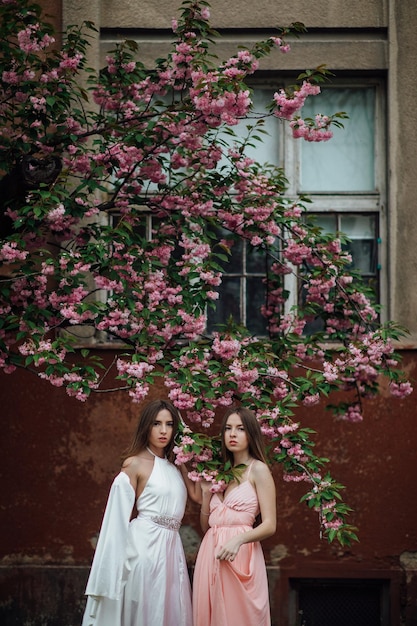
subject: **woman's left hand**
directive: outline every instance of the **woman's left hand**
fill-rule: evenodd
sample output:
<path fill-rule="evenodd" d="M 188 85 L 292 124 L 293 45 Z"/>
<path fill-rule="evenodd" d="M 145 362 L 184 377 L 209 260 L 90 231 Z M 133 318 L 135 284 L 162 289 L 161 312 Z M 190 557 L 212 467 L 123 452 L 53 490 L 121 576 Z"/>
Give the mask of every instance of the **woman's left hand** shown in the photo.
<path fill-rule="evenodd" d="M 220 560 L 224 560 L 233 561 L 235 558 L 239 550 L 242 543 L 238 535 L 237 536 L 228 541 L 220 550 L 216 556 L 216 558 Z"/>

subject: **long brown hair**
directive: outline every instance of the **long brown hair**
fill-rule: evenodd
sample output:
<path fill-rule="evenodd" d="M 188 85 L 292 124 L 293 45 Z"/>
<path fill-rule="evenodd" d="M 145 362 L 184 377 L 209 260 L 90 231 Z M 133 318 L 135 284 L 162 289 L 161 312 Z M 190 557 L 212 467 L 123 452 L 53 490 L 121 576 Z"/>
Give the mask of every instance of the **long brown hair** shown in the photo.
<path fill-rule="evenodd" d="M 224 441 L 224 435 L 228 418 L 233 414 L 239 415 L 247 435 L 249 448 L 249 453 L 252 457 L 265 463 L 267 462 L 266 459 L 265 448 L 262 434 L 260 426 L 255 414 L 252 410 L 241 406 L 231 406 L 226 412 L 223 417 L 221 428 L 222 455 L 225 462 L 228 460 L 233 464 L 233 453 L 226 448 Z"/>
<path fill-rule="evenodd" d="M 145 406 L 141 412 L 135 434 L 130 445 L 122 456 L 122 461 L 129 457 L 137 454 L 141 451 L 146 448 L 149 442 L 150 433 L 156 418 L 159 412 L 164 409 L 168 410 L 172 417 L 173 425 L 173 431 L 171 439 L 164 450 L 167 457 L 172 461 L 172 452 L 175 444 L 174 440 L 181 418 L 178 410 L 170 401 L 161 399 L 152 401 Z"/>

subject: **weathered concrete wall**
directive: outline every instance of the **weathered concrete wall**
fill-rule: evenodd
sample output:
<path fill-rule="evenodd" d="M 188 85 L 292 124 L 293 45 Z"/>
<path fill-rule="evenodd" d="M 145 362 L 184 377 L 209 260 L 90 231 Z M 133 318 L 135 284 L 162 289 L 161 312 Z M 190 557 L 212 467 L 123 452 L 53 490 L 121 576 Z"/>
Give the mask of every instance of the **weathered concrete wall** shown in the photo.
<path fill-rule="evenodd" d="M 296 0 L 289 2 L 282 0 L 259 0 L 255 5 L 245 0 L 236 0 L 232 3 L 221 0 L 210 0 L 212 23 L 215 28 L 248 29 L 260 29 L 286 25 L 292 22 L 303 22 L 311 28 L 381 28 L 387 25 L 388 14 L 387 5 L 389 0 L 345 0 L 315 0 Z M 161 0 L 157 2 L 137 2 L 133 0 L 108 0 L 102 3 L 101 22 L 104 27 L 119 28 L 129 28 L 136 27 L 152 29 L 170 28 L 171 18 L 176 16 L 181 3 L 174 0 Z"/>
<path fill-rule="evenodd" d="M 414 34 L 417 20 L 417 6 L 413 0 L 390 2 L 390 36 L 388 86 L 388 123 L 389 147 L 388 155 L 390 238 L 390 277 L 391 317 L 400 321 L 412 331 L 414 343 L 417 339 L 417 290 L 415 286 L 417 271 L 417 257 L 415 253 L 417 237 L 417 221 L 416 217 L 417 205 L 417 177 L 414 173 L 417 168 L 417 109 L 415 103 L 415 90 L 412 86 L 417 56 L 417 39 Z"/>
<path fill-rule="evenodd" d="M 346 2 L 335 0 L 331 2 L 320 1 L 312 3 L 307 0 L 289 3 L 280 1 L 264 0 L 257 4 L 255 12 L 252 4 L 244 0 L 232 3 L 225 3 L 221 0 L 211 2 L 212 25 L 223 33 L 215 51 L 221 59 L 235 54 L 238 44 L 250 45 L 266 34 L 272 34 L 274 28 L 299 21 L 305 24 L 310 31 L 294 44 L 291 54 L 283 56 L 278 50 L 261 61 L 260 68 L 264 70 L 299 70 L 324 64 L 335 70 L 374 70 L 387 68 L 387 47 L 386 34 L 388 12 L 387 3 L 379 1 L 365 3 L 354 0 Z M 140 59 L 147 65 L 152 65 L 155 58 L 168 51 L 171 25 L 171 18 L 177 16 L 179 3 L 170 0 L 158 3 L 138 3 L 127 0 L 120 2 L 113 0 L 101 5 L 100 23 L 103 29 L 111 29 L 111 34 L 104 33 L 104 42 L 110 41 L 102 47 L 102 57 L 118 37 L 123 37 L 135 30 L 140 42 Z"/>
<path fill-rule="evenodd" d="M 62 389 L 55 389 L 27 372 L 16 376 L 0 375 L 0 392 L 2 400 L 2 437 L 1 482 L 3 514 L 0 521 L 0 576 L 3 580 L 0 602 L 0 619 L 18 615 L 27 626 L 40 624 L 70 626 L 75 622 L 63 617 L 61 598 L 67 598 L 73 605 L 74 614 L 82 612 L 84 588 L 112 477 L 119 471 L 120 457 L 135 428 L 138 409 L 122 394 L 96 394 L 84 404 L 68 398 Z M 344 549 L 320 540 L 317 516 L 298 501 L 303 492 L 303 485 L 283 483 L 279 467 L 274 470 L 277 485 L 278 527 L 276 534 L 264 543 L 265 556 L 269 567 L 274 624 L 285 625 L 289 589 L 287 580 L 293 576 L 391 578 L 398 597 L 391 626 L 400 626 L 400 612 L 415 616 L 416 599 L 417 507 L 415 496 L 417 422 L 415 418 L 415 398 L 398 401 L 383 394 L 380 399 L 367 403 L 365 421 L 355 425 L 336 422 L 322 410 L 303 416 L 303 423 L 317 430 L 317 452 L 332 459 L 332 474 L 346 486 L 345 499 L 352 507 L 351 523 L 359 528 L 360 543 Z M 189 503 L 182 533 L 189 564 L 193 566 L 201 535 L 198 522 L 198 507 Z M 412 352 L 404 354 L 404 365 L 414 379 L 417 366 Z M 51 621 L 40 622 L 34 619 L 49 612 Z M 102 354 L 109 364 L 113 353 Z M 160 394 L 155 388 L 152 398 Z"/>

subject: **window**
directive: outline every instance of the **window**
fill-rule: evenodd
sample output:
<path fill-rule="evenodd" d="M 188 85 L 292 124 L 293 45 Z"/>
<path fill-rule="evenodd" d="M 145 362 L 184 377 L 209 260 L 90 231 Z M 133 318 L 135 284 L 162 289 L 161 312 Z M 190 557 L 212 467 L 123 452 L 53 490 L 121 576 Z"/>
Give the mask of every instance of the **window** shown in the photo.
<path fill-rule="evenodd" d="M 141 210 L 140 220 L 135 224 L 134 229 L 137 235 L 141 237 L 144 242 L 151 240 L 155 231 L 158 227 L 161 220 L 152 215 L 144 205 Z M 108 331 L 96 331 L 96 339 L 103 344 L 108 344 L 113 347 L 118 347 L 127 345 L 119 336 Z M 121 214 L 115 210 L 114 210 L 107 213 L 107 226 L 110 228 L 116 228 L 121 219 Z M 101 291 L 97 297 L 103 301 L 105 301 L 110 297 L 112 297 L 112 292 L 106 291 Z"/>
<path fill-rule="evenodd" d="M 364 82 L 348 81 L 323 87 L 320 95 L 308 98 L 302 112 L 303 117 L 313 117 L 317 113 L 333 113 L 344 110 L 349 117 L 344 123 L 344 129 L 334 128 L 334 136 L 329 142 L 313 143 L 293 139 L 288 125 L 282 123 L 276 118 L 267 118 L 264 128 L 269 133 L 260 145 L 248 150 L 248 154 L 261 162 L 270 162 L 284 167 L 289 183 L 288 195 L 293 198 L 299 194 L 307 194 L 313 200 L 308 209 L 315 217 L 315 222 L 327 232 L 343 231 L 351 241 L 346 245 L 353 258 L 352 268 L 358 269 L 375 294 L 375 300 L 383 305 L 385 296 L 384 249 L 380 244 L 384 241 L 385 225 L 385 185 L 384 112 L 383 83 L 377 79 Z M 209 324 L 226 322 L 229 315 L 246 324 L 253 333 L 261 333 L 265 326 L 259 309 L 265 296 L 261 263 L 257 264 L 256 272 L 252 274 L 248 267 L 248 252 L 244 245 L 233 248 L 231 261 L 225 271 L 217 309 L 209 318 Z M 265 111 L 265 103 L 271 102 L 276 86 L 276 81 L 273 88 L 266 85 L 254 88 L 255 120 L 257 111 Z M 287 275 L 285 286 L 291 293 L 288 308 L 297 303 L 298 293 L 296 276 Z M 239 137 L 244 137 L 248 120 L 233 129 Z"/>
<path fill-rule="evenodd" d="M 327 112 L 347 111 L 349 116 L 342 130 L 334 129 L 334 135 L 331 141 L 322 143 L 303 142 L 300 146 L 300 173 L 298 179 L 298 191 L 306 193 L 359 194 L 376 193 L 375 152 L 375 87 L 353 87 L 335 87 L 324 89 L 320 95 L 307 99 L 303 112 L 303 117 L 313 117 L 318 111 Z"/>
<path fill-rule="evenodd" d="M 358 269 L 375 295 L 376 301 L 383 305 L 386 292 L 384 267 L 385 251 L 383 246 L 385 230 L 385 180 L 384 83 L 374 79 L 360 82 L 352 80 L 326 85 L 319 96 L 308 98 L 302 112 L 303 117 L 313 117 L 317 113 L 347 112 L 350 118 L 344 121 L 344 129 L 334 129 L 334 136 L 330 142 L 313 143 L 292 139 L 290 126 L 272 115 L 264 119 L 262 142 L 247 146 L 247 154 L 258 161 L 272 163 L 284 168 L 289 184 L 287 195 L 294 198 L 299 194 L 307 194 L 313 202 L 307 206 L 317 224 L 329 233 L 344 232 L 350 240 L 346 246 L 353 258 L 352 268 Z M 209 308 L 207 329 L 209 333 L 232 318 L 237 323 L 244 324 L 254 336 L 266 335 L 266 321 L 261 312 L 267 295 L 264 280 L 268 262 L 265 255 L 245 241 L 234 242 L 229 262 L 223 264 L 223 279 L 215 309 Z M 243 121 L 232 129 L 239 140 L 247 136 L 247 126 L 254 125 L 259 117 L 263 116 L 277 88 L 277 80 L 254 87 L 254 110 L 249 119 Z M 287 304 L 288 310 L 303 297 L 296 274 L 285 276 L 284 289 L 291 294 Z M 152 229 L 158 228 L 158 221 L 144 210 L 144 217 L 141 235 L 146 239 L 151 238 Z M 226 133 L 222 133 L 222 139 L 230 144 L 235 140 Z M 226 234 L 218 231 L 219 240 Z"/>
<path fill-rule="evenodd" d="M 389 626 L 389 582 L 385 580 L 339 579 L 300 579 L 291 581 L 290 604 L 290 623 L 299 626 Z"/>
<path fill-rule="evenodd" d="M 372 290 L 377 301 L 379 300 L 379 283 L 378 278 L 380 266 L 378 262 L 379 234 L 378 230 L 379 224 L 378 215 L 375 213 L 317 213 L 314 215 L 317 225 L 320 226 L 325 233 L 331 233 L 342 232 L 350 239 L 343 247 L 352 255 L 352 267 L 359 270 L 364 280 Z"/>
<path fill-rule="evenodd" d="M 260 313 L 260 309 L 265 302 L 266 292 L 266 287 L 263 281 L 267 271 L 267 257 L 261 250 L 254 248 L 246 241 L 241 240 L 233 243 L 230 261 L 224 265 L 224 272 L 220 292 L 220 298 L 216 309 L 208 309 L 208 317 L 207 322 L 208 332 L 212 331 L 217 324 L 224 324 L 230 317 L 237 323 L 245 325 L 252 334 L 261 336 L 266 334 L 266 320 Z M 223 233 L 219 233 L 219 240 Z"/>

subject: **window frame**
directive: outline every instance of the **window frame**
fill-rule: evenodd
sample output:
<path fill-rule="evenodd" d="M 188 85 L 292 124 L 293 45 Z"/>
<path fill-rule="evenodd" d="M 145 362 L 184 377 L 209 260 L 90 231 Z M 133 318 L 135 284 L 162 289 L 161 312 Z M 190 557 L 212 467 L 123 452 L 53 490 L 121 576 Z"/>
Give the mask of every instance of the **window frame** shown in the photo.
<path fill-rule="evenodd" d="M 379 303 L 382 307 L 381 320 L 387 319 L 388 294 L 387 241 L 387 213 L 386 209 L 387 197 L 386 170 L 387 157 L 386 142 L 386 85 L 383 77 L 354 77 L 337 79 L 325 85 L 325 89 L 350 88 L 362 88 L 373 87 L 375 91 L 375 136 L 374 140 L 375 192 L 326 192 L 320 193 L 302 192 L 312 200 L 306 207 L 308 213 L 341 215 L 345 213 L 362 215 L 371 214 L 377 216 L 377 279 L 379 291 Z M 289 125 L 277 119 L 280 126 L 277 138 L 278 145 L 276 152 L 279 156 L 276 166 L 284 168 L 288 182 L 286 197 L 292 201 L 299 198 L 302 139 L 294 140 Z M 230 277 L 240 277 L 240 323 L 247 325 L 247 277 L 257 276 L 262 282 L 262 277 L 256 272 L 248 274 L 246 270 L 247 242 L 243 241 L 241 253 L 242 273 L 231 272 Z M 250 83 L 252 90 L 261 89 L 271 90 L 271 95 L 280 86 L 294 84 L 294 77 L 287 76 L 278 81 L 276 76 L 274 79 L 271 72 Z M 291 293 L 285 305 L 285 314 L 298 302 L 298 279 L 297 272 L 285 276 L 285 289 Z M 152 216 L 144 205 L 144 215 L 148 214 L 147 225 L 147 235 L 151 228 Z M 223 319 L 216 323 L 226 323 L 228 319 Z M 108 343 L 113 344 L 111 339 Z"/>
<path fill-rule="evenodd" d="M 387 161 L 386 138 L 387 129 L 386 120 L 386 83 L 382 77 L 359 77 L 352 76 L 334 80 L 330 83 L 324 85 L 325 89 L 349 88 L 354 89 L 375 88 L 374 131 L 374 167 L 375 191 L 333 192 L 315 192 L 301 191 L 301 161 L 302 139 L 294 140 L 288 123 L 282 123 L 277 137 L 279 161 L 275 164 L 284 169 L 288 182 L 286 197 L 295 202 L 301 195 L 305 195 L 312 201 L 306 205 L 307 213 L 335 215 L 339 221 L 342 214 L 372 215 L 376 217 L 376 279 L 378 287 L 378 303 L 381 307 L 381 322 L 388 318 L 388 273 L 387 260 L 388 256 L 387 243 L 387 185 L 386 181 Z M 271 95 L 280 86 L 284 87 L 294 83 L 294 77 L 286 77 L 279 81 L 269 73 L 262 78 L 251 81 L 250 85 L 254 92 L 257 88 L 271 91 Z M 295 267 L 293 272 L 285 277 L 284 288 L 290 292 L 284 312 L 289 313 L 293 306 L 299 303 L 299 278 Z M 246 322 L 247 301 L 245 299 L 245 286 L 241 285 L 241 301 L 239 305 L 242 323 Z M 244 268 L 245 254 L 243 245 L 242 252 L 242 268 Z M 245 276 L 242 270 L 242 282 L 245 283 Z M 231 276 L 236 274 L 231 272 Z"/>
<path fill-rule="evenodd" d="M 318 193 L 302 191 L 311 201 L 306 208 L 308 213 L 317 214 L 373 214 L 377 216 L 377 276 L 379 296 L 378 303 L 381 307 L 381 321 L 386 321 L 389 315 L 388 310 L 388 270 L 387 261 L 388 257 L 387 180 L 387 160 L 386 137 L 387 130 L 386 117 L 386 83 L 382 77 L 353 77 L 333 80 L 331 84 L 325 85 L 326 89 L 349 88 L 360 88 L 375 87 L 375 133 L 374 142 L 375 192 L 328 192 Z M 296 200 L 300 192 L 301 140 L 292 140 L 291 130 L 287 124 L 283 133 L 284 148 L 283 166 L 289 182 L 288 191 L 289 198 Z M 291 293 L 286 305 L 287 313 L 297 302 L 297 277 L 292 274 L 286 277 L 286 287 Z"/>

